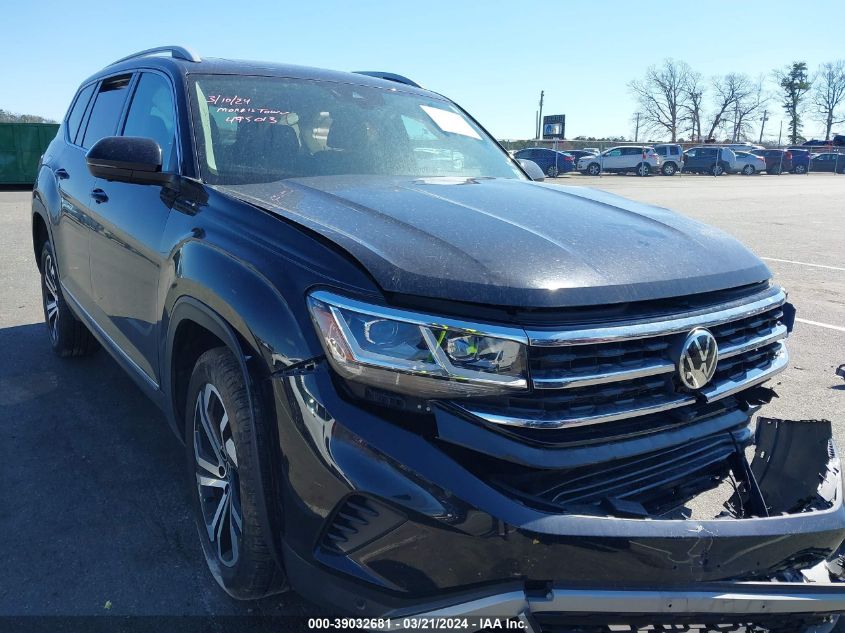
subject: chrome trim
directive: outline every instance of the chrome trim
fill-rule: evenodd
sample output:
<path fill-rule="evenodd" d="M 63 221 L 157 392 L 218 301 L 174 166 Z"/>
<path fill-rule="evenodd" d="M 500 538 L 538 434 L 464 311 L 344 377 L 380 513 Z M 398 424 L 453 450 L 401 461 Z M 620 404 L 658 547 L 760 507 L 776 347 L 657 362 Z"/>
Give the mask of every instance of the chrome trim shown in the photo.
<path fill-rule="evenodd" d="M 779 343 L 775 357 L 769 367 L 761 369 L 752 369 L 746 373 L 746 379 L 740 381 L 728 380 L 703 388 L 700 392 L 708 402 L 713 402 L 729 396 L 748 388 L 764 382 L 787 368 L 789 359 L 787 349 L 784 343 Z"/>
<path fill-rule="evenodd" d="M 698 327 L 710 327 L 756 315 L 781 305 L 786 302 L 786 293 L 778 287 L 770 296 L 761 298 L 751 302 L 711 312 L 682 315 L 655 321 L 645 321 L 614 325 L 549 331 L 525 329 L 531 347 L 554 347 L 572 345 L 583 345 L 622 341 L 678 333 Z"/>
<path fill-rule="evenodd" d="M 386 318 L 431 328 L 446 328 L 472 334 L 515 341 L 527 346 L 528 340 L 525 331 L 519 327 L 510 327 L 488 324 L 476 323 L 463 320 L 431 315 L 374 304 L 367 303 L 322 290 L 311 292 L 308 296 L 329 305 L 373 316 Z"/>
<path fill-rule="evenodd" d="M 105 340 L 107 346 L 119 354 L 138 375 L 151 387 L 155 390 L 159 390 L 159 384 L 130 357 L 105 331 L 83 307 L 75 297 L 67 289 L 64 284 L 60 282 L 64 296 L 72 306 L 77 314 L 81 313 L 89 326 L 96 330 L 96 333 Z"/>
<path fill-rule="evenodd" d="M 672 372 L 676 370 L 675 364 L 667 360 L 657 359 L 639 367 L 628 369 L 613 369 L 605 372 L 580 375 L 574 373 L 569 376 L 532 378 L 533 388 L 546 390 L 557 389 L 568 389 L 635 379 Z"/>
<path fill-rule="evenodd" d="M 766 346 L 777 341 L 784 339 L 788 336 L 788 330 L 785 325 L 779 324 L 773 328 L 770 334 L 740 344 L 732 345 L 728 345 L 719 348 L 719 359 L 727 358 L 749 351 L 755 350 Z"/>
<path fill-rule="evenodd" d="M 725 616 L 841 614 L 845 612 L 845 594 L 840 583 L 826 582 L 745 582 L 729 581 L 680 586 L 637 589 L 618 589 L 553 587 L 543 594 L 515 589 L 451 604 L 433 603 L 389 614 L 390 622 L 381 631 L 401 631 L 415 629 L 438 618 L 468 619 L 469 631 L 476 631 L 486 626 L 487 619 L 519 618 L 523 625 L 522 629 L 530 633 L 539 633 L 532 616 L 540 613 L 603 614 L 619 616 L 642 615 L 710 615 L 709 619 Z"/>
<path fill-rule="evenodd" d="M 691 395 L 677 395 L 672 399 L 668 399 L 658 404 L 621 410 L 616 410 L 610 413 L 564 418 L 524 418 L 502 415 L 474 409 L 459 402 L 452 401 L 453 406 L 487 422 L 500 425 L 527 428 L 553 429 L 568 428 L 600 424 L 657 413 L 694 404 L 697 399 Z"/>

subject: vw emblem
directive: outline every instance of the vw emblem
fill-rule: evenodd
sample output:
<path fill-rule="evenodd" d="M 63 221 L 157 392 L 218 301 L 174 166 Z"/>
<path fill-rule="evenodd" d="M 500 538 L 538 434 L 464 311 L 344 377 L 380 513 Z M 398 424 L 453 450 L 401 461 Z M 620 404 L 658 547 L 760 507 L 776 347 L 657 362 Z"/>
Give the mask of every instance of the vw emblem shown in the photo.
<path fill-rule="evenodd" d="M 716 339 L 708 329 L 698 328 L 690 332 L 683 344 L 678 365 L 680 379 L 684 386 L 690 389 L 699 389 L 706 385 L 712 378 L 715 372 L 718 358 L 718 351 Z"/>

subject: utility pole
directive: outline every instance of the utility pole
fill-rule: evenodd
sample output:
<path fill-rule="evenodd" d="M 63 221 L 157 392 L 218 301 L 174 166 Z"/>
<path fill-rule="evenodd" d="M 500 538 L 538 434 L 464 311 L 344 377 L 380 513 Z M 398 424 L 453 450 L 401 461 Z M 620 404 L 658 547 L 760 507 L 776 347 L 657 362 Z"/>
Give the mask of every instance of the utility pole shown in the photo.
<path fill-rule="evenodd" d="M 544 91 L 541 89 L 539 105 L 538 128 L 538 133 L 537 138 L 542 140 L 543 124 L 543 113 Z"/>
<path fill-rule="evenodd" d="M 538 112 L 539 111 L 535 110 L 535 139 L 540 137 L 539 136 L 539 117 Z"/>
<path fill-rule="evenodd" d="M 640 118 L 641 114 L 640 112 L 635 112 L 636 118 L 635 136 L 634 143 L 638 142 L 638 134 L 640 122 Z"/>
<path fill-rule="evenodd" d="M 781 120 L 780 125 L 780 129 L 778 139 L 778 146 L 780 146 L 782 141 L 782 136 L 783 120 Z"/>
<path fill-rule="evenodd" d="M 733 143 L 737 143 L 739 141 L 738 134 L 738 101 L 735 101 L 734 125 L 732 140 Z"/>
<path fill-rule="evenodd" d="M 758 143 L 761 144 L 763 139 L 764 129 L 766 123 L 768 119 L 768 114 L 767 110 L 764 110 L 761 121 L 761 126 L 760 135 Z"/>

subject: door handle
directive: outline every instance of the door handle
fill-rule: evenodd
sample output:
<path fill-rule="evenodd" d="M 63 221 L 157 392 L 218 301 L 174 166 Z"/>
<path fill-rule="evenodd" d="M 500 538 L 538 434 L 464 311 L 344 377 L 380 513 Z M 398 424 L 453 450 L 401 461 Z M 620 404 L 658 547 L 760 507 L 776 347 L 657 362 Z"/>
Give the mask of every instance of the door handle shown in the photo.
<path fill-rule="evenodd" d="M 91 196 L 97 204 L 104 203 L 108 201 L 108 196 L 101 188 L 96 188 L 91 191 Z"/>
<path fill-rule="evenodd" d="M 55 175 L 59 180 L 63 180 L 71 178 L 70 177 L 69 173 L 64 168 L 60 168 L 55 171 Z"/>

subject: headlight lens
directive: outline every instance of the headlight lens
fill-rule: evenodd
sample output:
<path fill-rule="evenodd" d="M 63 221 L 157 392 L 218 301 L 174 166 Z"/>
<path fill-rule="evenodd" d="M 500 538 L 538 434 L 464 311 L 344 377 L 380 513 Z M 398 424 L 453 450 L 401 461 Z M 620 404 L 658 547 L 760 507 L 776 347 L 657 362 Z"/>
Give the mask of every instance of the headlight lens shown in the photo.
<path fill-rule="evenodd" d="M 329 361 L 334 369 L 344 378 L 423 398 L 454 397 L 502 393 L 527 388 L 526 338 L 523 330 L 473 324 L 368 304 L 322 291 L 317 291 L 308 296 L 309 309 Z"/>

